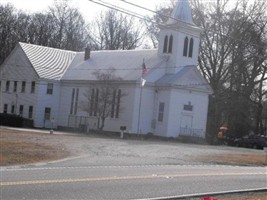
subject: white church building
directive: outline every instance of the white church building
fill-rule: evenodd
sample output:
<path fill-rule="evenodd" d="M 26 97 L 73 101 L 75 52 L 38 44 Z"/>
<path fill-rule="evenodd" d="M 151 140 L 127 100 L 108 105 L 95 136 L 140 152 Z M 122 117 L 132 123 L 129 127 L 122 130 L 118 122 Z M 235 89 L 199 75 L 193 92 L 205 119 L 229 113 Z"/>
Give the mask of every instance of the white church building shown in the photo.
<path fill-rule="evenodd" d="M 209 95 L 213 92 L 208 83 L 197 69 L 201 30 L 193 23 L 191 11 L 188 1 L 178 1 L 171 17 L 165 25 L 160 26 L 159 41 L 159 49 L 145 50 L 111 50 L 91 51 L 87 48 L 82 52 L 76 52 L 23 43 L 19 43 L 1 66 L 0 112 L 20 115 L 34 120 L 34 127 L 41 128 L 51 128 L 96 129 L 98 121 L 93 109 L 94 105 L 97 105 L 98 87 L 101 82 L 94 76 L 95 70 L 103 73 L 113 68 L 115 75 L 121 79 L 113 82 L 114 88 L 113 96 L 115 104 L 109 116 L 105 121 L 104 131 L 120 132 L 121 126 L 125 126 L 127 131 L 133 134 L 138 133 L 145 134 L 150 132 L 158 136 L 166 137 L 191 136 L 205 138 Z M 91 91 L 90 95 L 94 97 L 92 102 L 88 102 L 92 109 L 85 111 L 81 105 L 86 99 L 86 91 Z M 143 74 L 143 63 L 146 67 L 147 73 Z M 139 80 L 145 80 L 142 85 Z"/>

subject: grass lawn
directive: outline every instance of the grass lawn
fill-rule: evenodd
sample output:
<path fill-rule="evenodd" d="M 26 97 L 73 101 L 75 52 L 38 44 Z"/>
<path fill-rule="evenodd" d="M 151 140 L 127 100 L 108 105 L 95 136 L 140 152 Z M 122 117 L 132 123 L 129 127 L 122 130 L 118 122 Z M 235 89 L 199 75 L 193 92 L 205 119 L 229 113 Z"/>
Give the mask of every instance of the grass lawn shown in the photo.
<path fill-rule="evenodd" d="M 238 165 L 247 166 L 267 166 L 266 157 L 267 156 L 262 153 L 260 154 L 252 153 L 228 153 L 224 154 L 217 154 L 210 156 L 211 155 L 204 156 L 206 155 L 198 157 L 197 159 L 203 162 L 205 162 L 217 164 Z"/>
<path fill-rule="evenodd" d="M 62 150 L 62 148 L 46 144 L 42 144 L 41 137 L 46 135 L 42 134 L 36 134 L 24 132 L 9 130 L 4 129 L 0 129 L 0 166 L 21 165 L 40 162 L 55 160 L 65 158 L 70 154 L 66 150 Z"/>

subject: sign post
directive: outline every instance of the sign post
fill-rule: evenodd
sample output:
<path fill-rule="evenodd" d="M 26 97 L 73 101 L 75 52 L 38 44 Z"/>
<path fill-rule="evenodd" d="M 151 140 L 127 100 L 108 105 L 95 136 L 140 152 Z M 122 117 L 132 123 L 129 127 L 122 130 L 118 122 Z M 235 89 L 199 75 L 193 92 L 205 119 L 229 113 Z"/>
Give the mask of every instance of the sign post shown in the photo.
<path fill-rule="evenodd" d="M 123 139 L 124 139 L 124 131 L 126 130 L 126 126 L 120 126 L 120 132 L 121 130 L 120 138 Z"/>
<path fill-rule="evenodd" d="M 50 134 L 53 134 L 53 128 L 54 118 L 52 117 L 51 121 L 51 125 Z"/>

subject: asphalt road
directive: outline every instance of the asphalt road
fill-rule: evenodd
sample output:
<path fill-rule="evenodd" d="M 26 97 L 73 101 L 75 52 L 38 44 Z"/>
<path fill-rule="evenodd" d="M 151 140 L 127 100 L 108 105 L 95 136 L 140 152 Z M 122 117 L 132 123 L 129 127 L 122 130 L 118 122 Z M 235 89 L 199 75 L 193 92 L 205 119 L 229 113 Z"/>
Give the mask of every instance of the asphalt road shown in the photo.
<path fill-rule="evenodd" d="M 103 166 L 69 166 L 57 164 L 52 164 L 22 168 L 1 168 L 1 200 L 8 200 L 25 199 L 29 200 L 34 199 L 66 200 L 73 199 L 77 200 L 86 199 L 138 199 L 188 195 L 202 193 L 206 193 L 227 191 L 266 188 L 267 178 L 267 167 L 248 167 L 234 166 L 212 165 L 153 165 Z M 72 159 L 73 163 L 75 163 L 75 159 Z"/>

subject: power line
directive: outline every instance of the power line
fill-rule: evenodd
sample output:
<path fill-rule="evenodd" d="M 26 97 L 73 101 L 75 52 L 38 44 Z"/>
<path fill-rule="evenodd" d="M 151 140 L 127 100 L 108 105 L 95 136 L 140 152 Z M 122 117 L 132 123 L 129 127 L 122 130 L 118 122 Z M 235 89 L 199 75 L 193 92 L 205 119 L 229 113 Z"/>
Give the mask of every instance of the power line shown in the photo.
<path fill-rule="evenodd" d="M 182 22 L 183 24 L 187 24 L 191 26 L 192 26 L 192 24 L 187 22 L 185 22 L 183 21 L 168 15 L 163 14 L 161 13 L 147 8 L 139 5 L 137 4 L 135 4 L 125 0 L 119 0 L 127 4 L 132 5 L 136 7 L 140 8 L 153 13 L 156 14 L 161 15 L 159 16 L 165 17 L 169 19 L 172 19 L 178 22 Z"/>
<path fill-rule="evenodd" d="M 167 25 L 156 22 L 156 21 L 146 17 L 147 16 L 141 15 L 139 14 L 117 6 L 103 1 L 102 0 L 98 0 L 98 2 L 94 0 L 88 0 L 94 3 L 111 9 L 124 13 L 124 14 L 129 15 L 135 17 L 144 21 L 147 21 L 160 26 L 171 30 L 178 31 L 185 34 L 193 36 L 193 35 L 187 32 L 182 31 L 177 28 L 167 26 Z M 184 21 L 183 23 L 185 23 Z M 192 24 L 191 25 L 192 27 Z"/>
<path fill-rule="evenodd" d="M 163 17 L 168 17 L 166 18 L 172 19 L 178 22 L 184 22 L 182 23 L 187 24 L 191 25 L 191 24 L 175 18 L 171 16 L 167 15 L 161 13 L 144 7 L 130 2 L 126 0 L 119 0 L 127 4 L 132 5 L 134 6 L 145 10 L 159 15 Z M 254 46 L 261 47 L 259 48 L 264 48 L 264 46 L 259 45 L 250 43 L 250 42 L 235 38 L 235 37 L 230 36 L 220 33 L 216 32 L 216 31 L 204 28 L 204 30 L 208 30 L 214 33 L 218 34 L 222 36 L 227 37 L 234 40 L 245 43 L 246 44 L 250 44 Z"/>
<path fill-rule="evenodd" d="M 119 0 L 127 4 L 140 8 L 145 10 L 159 15 L 163 17 L 168 17 L 166 18 L 172 19 L 178 22 L 182 22 L 184 24 L 188 24 L 191 26 L 193 25 L 168 15 L 162 14 L 153 10 L 146 8 L 137 4 L 132 3 L 125 0 Z M 125 14 L 128 14 L 135 17 L 130 11 L 124 8 L 119 7 L 109 3 L 99 0 L 97 0 L 103 3 L 100 3 L 93 0 L 88 0 L 90 1 L 97 4 L 101 5 L 108 8 L 116 10 Z M 204 28 L 204 30 L 221 35 L 221 36 L 229 38 L 233 40 L 247 44 L 250 44 L 257 47 L 264 48 L 266 47 L 260 45 L 254 44 L 248 41 L 241 40 L 231 36 L 220 33 L 217 32 L 209 29 Z M 138 14 L 139 15 L 138 18 L 147 21 L 149 21 L 157 25 L 168 28 L 172 30 L 178 30 L 173 28 L 171 28 L 147 18 L 143 15 Z M 262 58 L 266 58 L 264 57 L 259 57 Z M 183 32 L 181 33 L 186 33 L 184 32 Z M 180 29 L 179 31 L 181 32 Z M 136 14 L 138 13 L 134 13 Z M 186 34 L 188 34 L 187 32 Z"/>
<path fill-rule="evenodd" d="M 94 3 L 108 8 L 121 12 L 125 14 L 130 15 L 137 18 L 144 20 L 144 16 L 134 12 L 128 10 L 123 8 L 121 8 L 112 4 L 101 1 L 102 0 L 98 0 L 99 2 L 97 2 L 94 0 L 88 0 Z M 104 3 L 99 3 L 102 2 Z"/>
<path fill-rule="evenodd" d="M 32 81 L 20 81 L 12 79 L 7 79 L 6 81 L 14 82 L 18 82 L 16 83 L 23 82 L 28 83 L 28 87 L 26 85 L 25 88 L 25 92 L 22 92 L 18 90 L 22 88 L 17 85 L 17 90 L 15 91 L 11 89 L 13 88 L 14 90 L 14 84 L 12 88 L 12 85 L 9 86 L 9 90 L 5 90 L 5 86 L 3 89 L 4 89 L 3 91 L 1 87 L 0 89 L 0 91 L 2 94 L 11 95 L 17 94 L 19 95 L 28 94 L 32 94 L 33 95 L 37 93 L 35 92 L 26 91 L 26 88 L 29 88 L 31 89 L 30 83 L 35 82 L 35 89 L 36 91 L 36 87 L 40 85 L 47 86 L 49 82 L 48 80 L 48 83 L 41 83 L 36 80 L 31 82 Z M 207 86 L 210 84 L 208 83 L 190 83 L 186 84 L 175 84 L 174 86 L 182 87 L 199 86 Z M 73 88 L 90 88 L 86 85 L 82 85 L 84 86 L 82 87 L 73 86 Z M 58 80 L 56 85 L 54 85 L 54 87 L 62 85 L 60 84 L 61 80 Z M 3 78 L 1 81 L 5 81 Z M 100 80 L 96 80 L 94 81 L 98 81 Z M 46 94 L 46 93 L 47 92 L 43 93 Z M 93 80 L 88 80 L 91 81 Z M 109 80 L 112 81 L 114 80 Z M 71 81 L 73 81 L 72 79 Z"/>
<path fill-rule="evenodd" d="M 122 68 L 111 68 L 113 67 L 105 68 L 84 68 L 80 69 L 74 68 L 76 69 L 69 68 L 66 70 L 77 71 L 84 70 L 89 71 L 93 71 L 104 70 L 108 71 L 112 70 L 119 71 L 126 71 L 131 70 L 142 71 L 143 69 L 141 64 L 140 63 L 140 67 L 136 67 Z M 167 62 L 168 61 L 163 59 L 153 67 L 145 67 L 149 70 L 158 69 L 165 69 L 167 68 L 164 66 L 160 66 L 165 62 Z M 11 66 L 22 67 L 27 68 L 28 66 L 16 64 L 5 64 L 5 66 Z M 174 66 L 170 67 L 166 67 L 168 68 L 173 69 L 182 68 L 185 66 Z M 51 67 L 42 67 L 42 69 L 51 69 Z"/>

